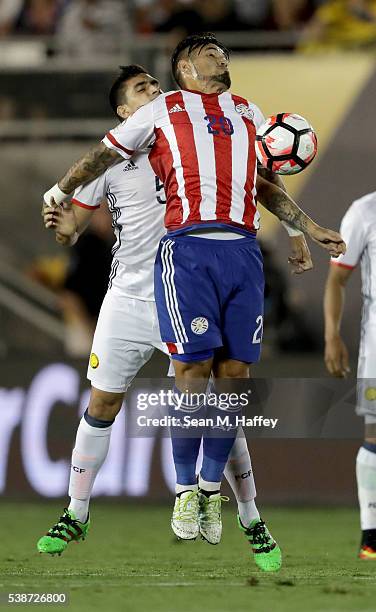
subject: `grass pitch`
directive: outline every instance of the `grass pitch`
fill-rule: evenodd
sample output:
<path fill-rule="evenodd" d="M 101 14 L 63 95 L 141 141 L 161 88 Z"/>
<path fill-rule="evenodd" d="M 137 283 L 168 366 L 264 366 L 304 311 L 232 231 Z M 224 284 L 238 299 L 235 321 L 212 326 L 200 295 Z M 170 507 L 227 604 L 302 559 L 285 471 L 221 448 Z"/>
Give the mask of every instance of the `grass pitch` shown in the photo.
<path fill-rule="evenodd" d="M 357 511 L 347 509 L 269 509 L 264 512 L 264 518 L 281 545 L 284 556 L 284 567 L 278 574 L 264 574 L 257 569 L 250 557 L 248 544 L 236 526 L 234 508 L 224 511 L 224 535 L 220 546 L 211 546 L 201 541 L 178 543 L 173 539 L 169 525 L 170 507 L 111 505 L 93 501 L 92 509 L 92 529 L 86 542 L 78 544 L 72 543 L 61 557 L 40 556 L 36 550 L 36 541 L 57 519 L 61 510 L 59 504 L 1 503 L 0 592 L 67 592 L 69 597 L 69 606 L 50 605 L 49 608 L 84 612 L 93 610 L 141 612 L 148 610 L 154 612 L 237 612 L 242 611 L 271 612 L 374 612 L 376 608 L 376 562 L 356 560 L 359 536 Z M 28 609 L 41 606 L 0 605 L 1 609 Z"/>

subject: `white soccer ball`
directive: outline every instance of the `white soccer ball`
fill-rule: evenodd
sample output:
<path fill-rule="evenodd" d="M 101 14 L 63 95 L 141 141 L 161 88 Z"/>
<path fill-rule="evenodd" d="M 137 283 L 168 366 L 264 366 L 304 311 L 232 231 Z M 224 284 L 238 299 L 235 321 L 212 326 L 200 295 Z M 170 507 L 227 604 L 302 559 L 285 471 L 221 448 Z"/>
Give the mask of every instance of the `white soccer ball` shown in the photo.
<path fill-rule="evenodd" d="M 256 140 L 256 152 L 259 163 L 264 167 L 283 175 L 295 174 L 305 169 L 312 161 L 316 155 L 317 151 L 317 138 L 313 128 L 302 116 L 290 113 L 282 113 L 269 117 L 260 127 L 257 131 Z"/>

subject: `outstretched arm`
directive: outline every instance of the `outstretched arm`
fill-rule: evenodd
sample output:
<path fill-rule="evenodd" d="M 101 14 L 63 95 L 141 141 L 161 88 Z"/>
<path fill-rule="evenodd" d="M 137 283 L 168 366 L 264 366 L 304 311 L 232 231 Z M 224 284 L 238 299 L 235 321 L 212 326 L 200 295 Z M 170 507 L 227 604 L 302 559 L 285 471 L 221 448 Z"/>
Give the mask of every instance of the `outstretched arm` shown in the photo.
<path fill-rule="evenodd" d="M 334 265 L 332 264 L 330 267 L 324 295 L 325 340 L 325 362 L 328 372 L 335 377 L 345 377 L 350 370 L 348 352 L 340 334 L 340 329 L 344 305 L 345 295 L 345 286 L 353 270 L 351 268 Z"/>
<path fill-rule="evenodd" d="M 65 193 L 68 194 L 72 192 L 81 185 L 96 178 L 115 162 L 119 162 L 124 159 L 119 153 L 109 148 L 104 144 L 100 143 L 86 154 L 71 167 L 65 175 L 58 183 L 59 188 Z"/>
<path fill-rule="evenodd" d="M 312 269 L 313 265 L 311 254 L 304 233 L 282 220 L 281 223 L 287 232 L 289 237 L 290 247 L 290 256 L 287 258 L 292 270 L 292 274 L 301 274 Z M 265 179 L 265 180 L 278 187 L 283 191 L 287 192 L 285 185 L 280 175 L 266 168 L 260 166 L 258 169 L 258 175 Z"/>
<path fill-rule="evenodd" d="M 309 236 L 315 242 L 330 253 L 332 257 L 337 257 L 346 251 L 346 246 L 339 233 L 332 231 L 332 230 L 321 227 L 302 211 L 292 198 L 279 187 L 258 176 L 257 181 L 257 186 L 258 198 L 265 208 L 266 208 L 281 220 L 286 222 Z"/>
<path fill-rule="evenodd" d="M 72 166 L 65 175 L 54 187 L 44 194 L 44 202 L 49 205 L 52 197 L 58 205 L 65 200 L 67 195 L 71 193 L 82 184 L 93 180 L 99 176 L 114 163 L 131 157 L 135 151 L 147 147 L 152 141 L 154 137 L 154 117 L 151 102 L 141 108 L 127 120 L 126 124 L 122 123 L 105 135 L 102 142 L 91 150 Z"/>
<path fill-rule="evenodd" d="M 307 233 L 309 226 L 313 222 L 299 207 L 286 192 L 286 191 L 276 184 L 272 183 L 264 178 L 259 174 L 257 178 L 257 195 L 262 205 L 279 219 L 288 223 L 298 230 Z"/>
<path fill-rule="evenodd" d="M 281 189 L 287 194 L 287 190 L 281 176 L 269 169 L 260 166 L 258 169 L 258 175 L 267 181 Z M 302 232 L 294 227 L 290 224 L 285 221 L 281 221 L 281 223 L 287 232 L 290 237 L 298 237 L 302 235 Z"/>
<path fill-rule="evenodd" d="M 120 154 L 114 150 L 109 148 L 105 144 L 101 143 L 87 153 L 72 166 L 61 180 L 57 184 L 44 194 L 44 202 L 47 206 L 51 204 L 51 198 L 57 204 L 61 204 L 66 198 L 71 193 L 81 185 L 94 179 L 100 175 L 109 167 L 116 162 L 120 162 L 123 158 Z"/>
<path fill-rule="evenodd" d="M 285 192 L 287 192 L 285 185 L 280 175 L 277 174 L 271 170 L 268 169 L 262 166 L 258 166 L 257 172 L 259 176 L 269 182 L 279 187 Z"/>
<path fill-rule="evenodd" d="M 144 148 L 150 144 L 154 137 L 154 119 L 152 102 L 142 107 L 127 120 L 106 134 L 102 142 L 91 150 L 72 166 L 54 188 L 45 194 L 44 199 L 46 203 L 50 205 L 50 196 L 54 198 L 57 204 L 61 203 L 71 192 L 84 183 L 94 180 L 114 163 L 131 157 L 135 151 Z"/>

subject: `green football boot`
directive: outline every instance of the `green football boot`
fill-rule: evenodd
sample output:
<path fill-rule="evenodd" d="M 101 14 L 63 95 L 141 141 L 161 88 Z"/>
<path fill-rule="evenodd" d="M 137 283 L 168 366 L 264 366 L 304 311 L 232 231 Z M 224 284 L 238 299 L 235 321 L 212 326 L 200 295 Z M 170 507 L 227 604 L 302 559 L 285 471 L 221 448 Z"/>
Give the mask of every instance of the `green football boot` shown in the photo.
<path fill-rule="evenodd" d="M 75 515 L 72 511 L 65 508 L 63 514 L 55 525 L 48 531 L 46 535 L 40 538 L 37 544 L 37 548 L 40 553 L 46 553 L 52 555 L 58 554 L 60 556 L 65 550 L 70 542 L 84 540 L 88 532 L 90 525 L 90 518 L 84 523 L 82 523 L 76 519 Z"/>
<path fill-rule="evenodd" d="M 238 514 L 238 524 L 240 529 L 244 534 L 251 546 L 255 563 L 259 568 L 265 572 L 276 572 L 281 568 L 282 562 L 282 556 L 280 548 L 270 533 L 264 522 L 260 519 L 253 520 L 247 528 L 242 523 Z"/>

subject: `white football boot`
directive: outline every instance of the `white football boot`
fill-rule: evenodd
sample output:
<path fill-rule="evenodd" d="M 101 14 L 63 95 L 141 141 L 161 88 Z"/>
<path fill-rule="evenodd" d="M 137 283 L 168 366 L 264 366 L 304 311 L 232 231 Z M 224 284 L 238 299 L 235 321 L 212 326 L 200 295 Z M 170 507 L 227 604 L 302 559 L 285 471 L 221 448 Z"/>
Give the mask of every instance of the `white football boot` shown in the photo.
<path fill-rule="evenodd" d="M 204 539 L 209 543 L 214 545 L 220 543 L 222 531 L 221 508 L 222 501 L 226 502 L 230 500 L 228 497 L 223 496 L 219 493 L 214 493 L 209 496 L 204 495 L 203 493 L 199 492 L 199 530 L 202 538 Z"/>
<path fill-rule="evenodd" d="M 172 530 L 179 539 L 186 540 L 195 540 L 199 534 L 199 507 L 198 490 L 189 490 L 182 493 L 176 497 L 171 523 Z"/>

